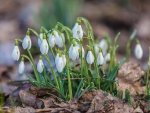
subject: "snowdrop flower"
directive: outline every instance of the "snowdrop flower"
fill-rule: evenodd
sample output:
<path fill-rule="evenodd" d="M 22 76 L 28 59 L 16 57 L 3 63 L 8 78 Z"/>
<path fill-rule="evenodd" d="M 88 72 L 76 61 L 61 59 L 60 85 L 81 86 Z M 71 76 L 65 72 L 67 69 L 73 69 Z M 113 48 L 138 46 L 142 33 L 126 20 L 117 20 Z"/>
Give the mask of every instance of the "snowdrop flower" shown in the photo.
<path fill-rule="evenodd" d="M 81 22 L 78 22 L 77 26 L 75 23 L 75 26 L 72 31 L 73 33 L 73 38 L 76 38 L 80 40 L 83 38 L 83 31 L 81 26 Z"/>
<path fill-rule="evenodd" d="M 23 56 L 19 65 L 19 69 L 18 70 L 19 74 L 23 74 L 25 67 L 24 63 L 24 59 Z"/>
<path fill-rule="evenodd" d="M 59 71 L 57 72 L 62 72 L 64 67 L 64 63 L 61 55 L 58 54 L 57 57 L 57 59 L 55 59 L 56 69 Z"/>
<path fill-rule="evenodd" d="M 134 52 L 137 59 L 141 59 L 143 55 L 143 50 L 138 40 L 137 39 L 135 48 Z"/>
<path fill-rule="evenodd" d="M 44 34 L 42 42 L 40 46 L 40 50 L 42 54 L 47 54 L 49 49 L 48 46 L 48 44 L 46 40 L 46 35 Z"/>
<path fill-rule="evenodd" d="M 42 73 L 44 69 L 44 65 L 42 60 L 42 56 L 41 55 L 37 64 L 37 69 L 39 73 Z"/>
<path fill-rule="evenodd" d="M 58 47 L 61 47 L 59 48 L 63 47 L 64 41 L 64 35 L 62 34 L 60 34 L 57 41 L 59 41 L 57 43 Z"/>
<path fill-rule="evenodd" d="M 97 43 L 96 45 L 95 43 L 94 48 L 96 55 L 99 53 L 99 47 Z"/>
<path fill-rule="evenodd" d="M 55 42 L 57 46 L 59 43 L 60 36 L 59 35 L 57 31 L 55 29 L 53 32 L 55 37 Z"/>
<path fill-rule="evenodd" d="M 41 27 L 40 32 L 40 34 L 38 40 L 38 42 L 39 48 L 42 42 L 44 33 L 43 35 L 43 29 Z"/>
<path fill-rule="evenodd" d="M 20 52 L 18 46 L 18 42 L 16 40 L 14 48 L 12 52 L 12 58 L 17 61 L 19 60 L 20 56 Z"/>
<path fill-rule="evenodd" d="M 74 31 L 78 25 L 77 21 L 72 29 L 72 32 L 74 32 Z"/>
<path fill-rule="evenodd" d="M 23 49 L 30 49 L 32 44 L 31 41 L 29 34 L 29 31 L 27 31 L 25 38 L 23 40 L 22 45 Z"/>
<path fill-rule="evenodd" d="M 53 48 L 55 45 L 55 37 L 53 32 L 49 35 L 49 39 L 48 39 L 51 47 Z"/>
<path fill-rule="evenodd" d="M 98 43 L 100 44 L 98 44 L 101 49 L 102 47 L 103 54 L 104 56 L 107 52 L 108 48 L 108 44 L 106 40 L 107 39 L 103 39 Z"/>
<path fill-rule="evenodd" d="M 105 64 L 104 63 L 104 58 L 102 52 L 102 50 L 100 50 L 98 54 L 97 63 L 99 65 Z"/>
<path fill-rule="evenodd" d="M 93 51 L 88 51 L 87 55 L 86 60 L 88 64 L 92 64 L 94 61 L 94 56 L 92 52 Z"/>
<path fill-rule="evenodd" d="M 104 57 L 105 60 L 105 64 L 107 61 L 110 61 L 110 53 L 109 52 L 105 55 L 105 59 Z"/>
<path fill-rule="evenodd" d="M 74 45 L 73 43 L 69 49 L 69 58 L 70 58 L 74 61 L 78 59 L 79 58 L 79 54 L 78 49 L 80 49 L 76 46 L 75 42 Z"/>

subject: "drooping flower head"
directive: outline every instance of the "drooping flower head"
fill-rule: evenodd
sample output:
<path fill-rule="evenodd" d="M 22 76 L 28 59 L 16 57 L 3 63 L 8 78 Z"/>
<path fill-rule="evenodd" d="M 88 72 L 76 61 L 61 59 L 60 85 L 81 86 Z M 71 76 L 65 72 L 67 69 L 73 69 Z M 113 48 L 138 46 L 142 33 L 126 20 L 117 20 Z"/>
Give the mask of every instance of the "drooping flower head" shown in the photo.
<path fill-rule="evenodd" d="M 24 39 L 23 40 L 22 45 L 23 49 L 30 49 L 32 44 L 31 40 L 29 34 L 30 36 L 30 32 L 29 29 L 26 33 L 26 35 Z"/>
<path fill-rule="evenodd" d="M 16 40 L 14 48 L 12 52 L 12 58 L 17 61 L 19 60 L 20 56 L 20 52 L 18 46 L 18 42 Z"/>
<path fill-rule="evenodd" d="M 42 55 L 41 57 L 40 55 L 39 60 L 37 64 L 37 69 L 39 73 L 42 73 L 44 69 L 44 65 L 42 59 Z"/>
<path fill-rule="evenodd" d="M 40 50 L 42 54 L 47 54 L 49 49 L 48 44 L 46 39 L 46 35 L 44 34 L 42 42 L 40 46 Z"/>
<path fill-rule="evenodd" d="M 103 55 L 106 55 L 108 48 L 108 44 L 105 38 L 104 38 L 98 43 L 100 44 L 98 44 L 101 49 L 102 49 L 103 53 Z"/>
<path fill-rule="evenodd" d="M 79 57 L 79 50 L 78 52 L 79 48 L 80 47 L 77 47 L 75 42 L 72 42 L 74 43 L 70 46 L 69 51 L 69 58 L 73 60 L 74 61 L 78 59 Z"/>
<path fill-rule="evenodd" d="M 102 49 L 100 49 L 98 54 L 97 61 L 98 66 L 99 65 L 103 65 L 104 63 L 104 58 L 102 53 Z"/>
<path fill-rule="evenodd" d="M 55 45 L 55 40 L 56 42 L 55 38 L 54 33 L 53 31 L 49 36 L 49 42 L 51 47 L 53 48 Z"/>
<path fill-rule="evenodd" d="M 81 26 L 81 21 L 79 19 L 78 21 L 75 25 L 72 30 L 73 36 L 73 38 L 77 38 L 78 40 L 82 40 L 83 36 L 83 30 Z"/>
<path fill-rule="evenodd" d="M 92 64 L 94 61 L 94 56 L 89 46 L 88 48 L 88 52 L 86 58 L 86 60 L 88 64 Z"/>
<path fill-rule="evenodd" d="M 141 59 L 143 55 L 143 50 L 140 44 L 139 40 L 136 40 L 136 44 L 134 52 L 137 59 Z"/>
<path fill-rule="evenodd" d="M 64 58 L 63 60 L 63 55 L 59 53 L 58 52 L 55 59 L 56 69 L 59 71 L 57 72 L 62 72 L 64 67 L 65 67 L 65 63 L 67 62 L 63 62 Z"/>
<path fill-rule="evenodd" d="M 24 63 L 24 59 L 23 56 L 19 65 L 19 69 L 18 70 L 19 74 L 23 74 L 25 67 Z"/>

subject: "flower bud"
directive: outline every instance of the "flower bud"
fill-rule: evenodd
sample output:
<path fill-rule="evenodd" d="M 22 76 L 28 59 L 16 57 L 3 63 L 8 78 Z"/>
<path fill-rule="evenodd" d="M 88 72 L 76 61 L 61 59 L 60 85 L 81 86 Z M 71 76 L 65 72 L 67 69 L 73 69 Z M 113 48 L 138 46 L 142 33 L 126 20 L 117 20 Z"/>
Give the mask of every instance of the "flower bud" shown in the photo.
<path fill-rule="evenodd" d="M 80 40 L 83 38 L 83 31 L 81 25 L 82 24 L 77 23 L 77 26 L 75 23 L 75 26 L 72 31 L 73 35 L 73 38 L 76 38 Z"/>
<path fill-rule="evenodd" d="M 104 58 L 102 54 L 102 53 L 101 49 L 99 53 L 98 52 L 97 64 L 99 65 L 103 65 L 104 63 Z"/>
<path fill-rule="evenodd" d="M 105 58 L 105 63 L 108 61 L 110 61 L 110 53 L 108 53 L 106 54 L 104 60 Z"/>
<path fill-rule="evenodd" d="M 93 51 L 88 51 L 87 55 L 86 60 L 88 64 L 92 64 L 94 61 L 94 56 L 92 52 Z"/>
<path fill-rule="evenodd" d="M 138 40 L 137 41 L 136 43 L 138 44 L 136 44 L 134 52 L 137 59 L 141 59 L 143 55 L 143 50 Z"/>
<path fill-rule="evenodd" d="M 42 60 L 42 56 L 41 55 L 37 64 L 37 69 L 39 73 L 42 73 L 44 69 L 44 65 Z"/>
<path fill-rule="evenodd" d="M 70 58 L 74 61 L 78 59 L 79 58 L 79 54 L 78 50 L 79 48 L 75 45 L 77 44 L 73 45 L 73 43 L 69 49 L 69 58 Z"/>
<path fill-rule="evenodd" d="M 40 50 L 42 54 L 47 54 L 49 49 L 48 46 L 47 40 L 46 39 L 46 35 L 44 34 L 42 42 L 40 46 Z"/>
<path fill-rule="evenodd" d="M 54 33 L 51 33 L 49 36 L 49 42 L 51 47 L 53 48 L 55 45 L 55 38 Z"/>
<path fill-rule="evenodd" d="M 103 53 L 104 56 L 107 52 L 108 48 L 108 44 L 106 40 L 107 39 L 103 39 L 98 43 L 100 44 L 98 44 L 101 49 L 102 49 Z"/>
<path fill-rule="evenodd" d="M 19 74 L 23 74 L 25 67 L 24 63 L 24 59 L 23 56 L 19 65 L 19 69 L 18 70 Z"/>
<path fill-rule="evenodd" d="M 12 58 L 17 61 L 19 60 L 20 56 L 20 52 L 18 46 L 18 42 L 16 40 L 14 48 L 12 52 Z"/>
<path fill-rule="evenodd" d="M 62 72 L 64 67 L 64 63 L 62 57 L 63 56 L 57 55 L 57 58 L 55 60 L 56 67 L 58 71 L 58 72 Z"/>
<path fill-rule="evenodd" d="M 25 38 L 23 40 L 22 45 L 23 49 L 30 49 L 32 44 L 31 41 L 29 34 L 29 31 L 27 31 Z"/>

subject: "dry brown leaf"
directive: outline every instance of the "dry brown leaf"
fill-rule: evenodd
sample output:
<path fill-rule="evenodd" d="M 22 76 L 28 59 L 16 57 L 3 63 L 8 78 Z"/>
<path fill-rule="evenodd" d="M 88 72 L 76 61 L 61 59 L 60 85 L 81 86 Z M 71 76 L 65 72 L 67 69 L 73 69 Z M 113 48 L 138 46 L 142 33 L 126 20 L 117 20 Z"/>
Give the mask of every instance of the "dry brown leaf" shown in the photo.
<path fill-rule="evenodd" d="M 141 81 L 137 81 L 139 78 L 140 80 L 140 77 L 144 76 L 144 72 L 141 67 L 137 64 L 134 63 L 134 64 L 130 62 L 125 62 L 120 68 L 118 71 L 118 75 L 116 79 L 117 80 L 120 82 L 117 84 L 117 90 L 122 90 L 124 93 L 127 88 L 129 90 L 131 95 L 135 95 L 136 93 L 136 91 L 141 94 L 143 94 L 145 90 L 145 89 L 146 88 L 141 86 Z"/>
<path fill-rule="evenodd" d="M 110 94 L 108 94 L 104 92 L 101 90 L 100 90 L 96 92 L 98 93 L 97 94 L 94 98 L 91 104 L 90 109 L 86 112 L 89 113 L 101 113 L 99 112 L 104 113 L 104 112 L 107 113 L 132 113 L 134 109 L 133 108 L 133 107 L 128 104 L 123 102 L 124 101 L 120 99 L 115 97 Z"/>
<path fill-rule="evenodd" d="M 138 107 L 132 112 L 135 113 L 143 113 L 143 112 L 140 107 Z"/>
<path fill-rule="evenodd" d="M 14 112 L 17 113 L 35 113 L 36 111 L 34 108 L 30 107 L 24 107 L 26 108 L 20 107 L 15 107 L 15 108 Z"/>
<path fill-rule="evenodd" d="M 29 106 L 35 108 L 42 108 L 43 102 L 41 100 L 37 99 L 36 95 L 31 94 L 26 91 L 21 90 L 19 93 L 20 98 L 23 105 L 25 106 Z"/>

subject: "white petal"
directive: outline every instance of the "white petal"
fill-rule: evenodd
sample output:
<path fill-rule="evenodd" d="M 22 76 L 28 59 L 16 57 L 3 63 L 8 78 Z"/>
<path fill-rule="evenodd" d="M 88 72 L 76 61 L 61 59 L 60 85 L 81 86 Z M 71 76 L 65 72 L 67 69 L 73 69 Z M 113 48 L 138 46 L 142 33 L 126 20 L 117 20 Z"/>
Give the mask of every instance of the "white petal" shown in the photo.
<path fill-rule="evenodd" d="M 59 56 L 58 52 L 55 58 L 55 65 L 58 60 Z"/>
<path fill-rule="evenodd" d="M 98 46 L 99 44 L 99 46 L 102 50 L 103 51 L 103 55 L 105 55 L 107 52 L 108 48 L 108 44 L 106 40 L 104 39 L 103 39 L 99 42 Z"/>
<path fill-rule="evenodd" d="M 20 56 L 20 52 L 18 46 L 14 46 L 14 48 L 12 52 L 12 58 L 17 61 L 18 61 Z"/>
<path fill-rule="evenodd" d="M 94 56 L 91 51 L 88 51 L 86 59 L 88 64 L 92 64 L 94 61 Z"/>
<path fill-rule="evenodd" d="M 28 49 L 31 49 L 32 43 L 30 38 L 29 36 L 28 43 Z"/>
<path fill-rule="evenodd" d="M 78 23 L 75 23 L 74 27 L 72 28 L 72 32 L 74 32 L 74 31 L 78 25 Z"/>
<path fill-rule="evenodd" d="M 135 54 L 135 55 L 137 59 L 141 59 L 143 55 L 143 50 L 140 44 L 136 44 L 135 51 L 134 50 Z"/>
<path fill-rule="evenodd" d="M 66 59 L 65 55 L 62 55 L 63 65 L 64 68 L 66 65 Z"/>
<path fill-rule="evenodd" d="M 59 48 L 63 47 L 63 39 L 60 35 L 58 38 L 58 42 L 57 43 L 58 47 L 61 47 Z"/>
<path fill-rule="evenodd" d="M 58 71 L 58 72 L 62 72 L 63 70 L 63 64 L 62 57 L 59 57 L 57 61 L 56 62 L 56 67 Z"/>
<path fill-rule="evenodd" d="M 79 54 L 78 49 L 75 45 L 75 47 L 72 47 L 71 58 L 73 61 L 77 60 L 79 58 Z"/>
<path fill-rule="evenodd" d="M 73 38 L 76 38 L 80 40 L 83 38 L 83 31 L 81 25 L 77 25 L 75 29 L 73 31 Z"/>
<path fill-rule="evenodd" d="M 101 52 L 99 52 L 97 60 L 97 64 L 100 65 L 104 64 L 104 58 Z"/>
<path fill-rule="evenodd" d="M 95 43 L 94 48 L 96 54 L 97 56 L 99 52 L 99 48 L 97 43 L 96 45 Z"/>
<path fill-rule="evenodd" d="M 39 48 L 41 44 L 43 39 L 43 33 L 40 33 L 40 35 L 38 39 L 38 42 Z"/>
<path fill-rule="evenodd" d="M 28 47 L 28 37 L 26 35 L 25 38 L 23 40 L 22 45 L 23 49 L 27 49 Z"/>
<path fill-rule="evenodd" d="M 49 42 L 51 47 L 53 48 L 55 45 L 55 39 L 54 35 L 50 34 L 49 37 Z"/>
<path fill-rule="evenodd" d="M 58 32 L 54 30 L 53 33 L 54 33 L 55 41 L 56 45 L 58 45 L 59 41 L 59 36 Z"/>
<path fill-rule="evenodd" d="M 110 53 L 108 53 L 106 54 L 104 60 L 105 58 L 105 63 L 108 61 L 110 61 Z"/>
<path fill-rule="evenodd" d="M 21 75 L 24 71 L 25 66 L 23 61 L 21 61 L 19 65 L 18 73 L 19 72 Z"/>
<path fill-rule="evenodd" d="M 48 44 L 46 40 L 47 39 L 43 39 L 42 44 L 41 42 L 40 50 L 42 54 L 47 54 L 48 52 Z"/>
<path fill-rule="evenodd" d="M 42 73 L 44 68 L 44 65 L 42 60 L 39 60 L 37 65 L 37 69 L 39 73 Z"/>

